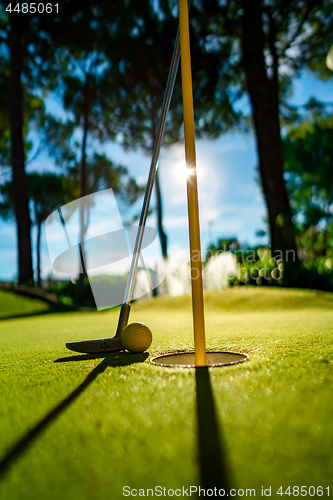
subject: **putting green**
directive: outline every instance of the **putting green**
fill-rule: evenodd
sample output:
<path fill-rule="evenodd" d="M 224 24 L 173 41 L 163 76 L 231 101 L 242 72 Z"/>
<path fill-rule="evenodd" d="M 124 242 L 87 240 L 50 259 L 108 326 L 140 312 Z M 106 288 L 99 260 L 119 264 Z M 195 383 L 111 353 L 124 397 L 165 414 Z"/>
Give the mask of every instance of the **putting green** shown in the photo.
<path fill-rule="evenodd" d="M 245 288 L 210 294 L 206 297 L 207 348 L 248 353 L 251 359 L 240 365 L 210 370 L 210 382 L 215 402 L 218 428 L 214 427 L 213 414 L 209 409 L 209 377 L 199 379 L 194 370 L 152 366 L 144 355 L 118 354 L 92 358 L 70 352 L 64 346 L 67 341 L 114 335 L 118 311 L 102 312 L 61 313 L 0 321 L 1 374 L 0 387 L 0 459 L 2 472 L 0 486 L 0 499 L 123 499 L 123 487 L 148 489 L 160 486 L 172 489 L 199 485 L 199 476 L 219 451 L 231 487 L 244 489 L 255 488 L 257 497 L 261 495 L 261 487 L 272 488 L 272 498 L 282 498 L 276 492 L 280 486 L 320 486 L 333 488 L 332 425 L 333 404 L 332 391 L 333 295 L 309 291 Z M 192 348 L 192 321 L 189 297 L 159 299 L 133 305 L 131 320 L 144 322 L 151 328 L 154 338 L 148 355 Z M 214 435 L 220 431 L 220 444 Z"/>
<path fill-rule="evenodd" d="M 23 316 L 35 314 L 39 314 L 43 312 L 47 312 L 51 307 L 45 302 L 35 299 L 31 299 L 8 291 L 0 290 L 0 318 L 6 318 L 16 316 Z"/>

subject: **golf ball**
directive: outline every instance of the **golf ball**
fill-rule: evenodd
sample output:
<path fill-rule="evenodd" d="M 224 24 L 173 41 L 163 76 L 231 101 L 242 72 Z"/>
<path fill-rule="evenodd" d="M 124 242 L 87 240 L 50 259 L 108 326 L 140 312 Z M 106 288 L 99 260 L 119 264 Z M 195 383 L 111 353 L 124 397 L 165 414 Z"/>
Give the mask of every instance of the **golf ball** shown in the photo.
<path fill-rule="evenodd" d="M 126 326 L 121 335 L 121 338 L 124 348 L 133 353 L 141 353 L 148 349 L 152 342 L 152 333 L 148 326 L 143 323 L 139 322 L 134 322 Z"/>

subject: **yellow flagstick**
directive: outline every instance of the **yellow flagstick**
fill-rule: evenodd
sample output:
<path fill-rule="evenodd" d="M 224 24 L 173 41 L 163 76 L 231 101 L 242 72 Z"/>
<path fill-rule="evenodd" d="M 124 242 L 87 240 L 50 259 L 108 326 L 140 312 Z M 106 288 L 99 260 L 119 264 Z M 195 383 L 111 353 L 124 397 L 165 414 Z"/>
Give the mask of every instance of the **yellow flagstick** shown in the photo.
<path fill-rule="evenodd" d="M 185 147 L 186 165 L 189 170 L 187 182 L 188 211 L 190 243 L 191 271 L 192 302 L 193 314 L 195 357 L 195 366 L 207 366 L 205 339 L 204 308 L 203 297 L 203 286 L 201 260 L 201 251 L 198 198 L 194 123 L 192 81 L 190 47 L 189 33 L 188 0 L 178 0 L 179 10 L 180 42 L 183 104 Z"/>

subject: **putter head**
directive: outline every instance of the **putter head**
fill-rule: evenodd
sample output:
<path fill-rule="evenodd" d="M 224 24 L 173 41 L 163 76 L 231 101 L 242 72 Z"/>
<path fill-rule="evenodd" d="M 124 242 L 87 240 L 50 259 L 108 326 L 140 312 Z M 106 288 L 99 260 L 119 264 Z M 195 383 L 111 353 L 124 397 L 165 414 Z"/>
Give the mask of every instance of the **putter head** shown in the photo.
<path fill-rule="evenodd" d="M 124 347 L 121 340 L 120 336 L 114 336 L 116 337 L 90 340 L 71 342 L 66 343 L 66 347 L 71 350 L 76 352 L 85 353 L 105 353 L 124 350 Z"/>

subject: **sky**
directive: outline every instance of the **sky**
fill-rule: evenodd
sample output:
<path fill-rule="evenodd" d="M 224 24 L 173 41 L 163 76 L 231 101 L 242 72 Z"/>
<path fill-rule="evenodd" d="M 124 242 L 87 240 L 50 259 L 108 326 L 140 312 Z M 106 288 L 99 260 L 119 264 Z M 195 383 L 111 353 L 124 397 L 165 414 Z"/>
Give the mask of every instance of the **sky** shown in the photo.
<path fill-rule="evenodd" d="M 196 141 L 200 216 L 202 252 L 205 252 L 209 244 L 223 237 L 236 237 L 242 243 L 255 244 L 268 242 L 268 237 L 258 238 L 255 233 L 259 230 L 268 230 L 265 224 L 266 208 L 261 189 L 257 181 L 257 169 L 258 162 L 255 141 L 252 134 L 228 133 L 215 140 L 200 140 Z M 189 255 L 189 241 L 187 215 L 186 180 L 183 144 L 177 144 L 169 148 L 162 147 L 159 164 L 160 181 L 162 193 L 164 227 L 168 237 L 168 249 L 170 258 L 180 257 L 187 259 Z M 16 234 L 14 221 L 0 221 L 0 281 L 10 281 L 16 278 L 17 271 Z M 127 167 L 129 174 L 141 184 L 146 184 L 151 158 L 139 150 L 124 151 L 119 144 L 110 143 L 105 147 L 105 151 L 112 161 L 122 164 Z M 322 101 L 333 102 L 333 79 L 326 81 L 319 81 L 305 70 L 293 85 L 293 94 L 289 101 L 293 104 L 305 104 L 312 95 Z M 28 172 L 55 168 L 44 151 L 27 164 Z M 53 270 L 44 232 L 42 238 L 42 258 L 43 278 Z M 148 261 L 147 265 L 151 265 L 161 258 L 159 246 L 154 244 L 154 249 L 147 257 Z M 50 99 L 47 106 L 55 113 L 60 113 L 59 106 Z M 154 213 L 148 218 L 147 225 L 156 228 L 156 218 Z M 35 248 L 36 231 L 33 227 L 32 234 Z M 142 200 L 136 204 L 136 211 L 140 211 Z M 156 203 L 154 191 L 152 198 L 153 207 Z M 5 178 L 1 175 L 0 184 Z M 36 259 L 34 251 L 34 264 Z"/>

